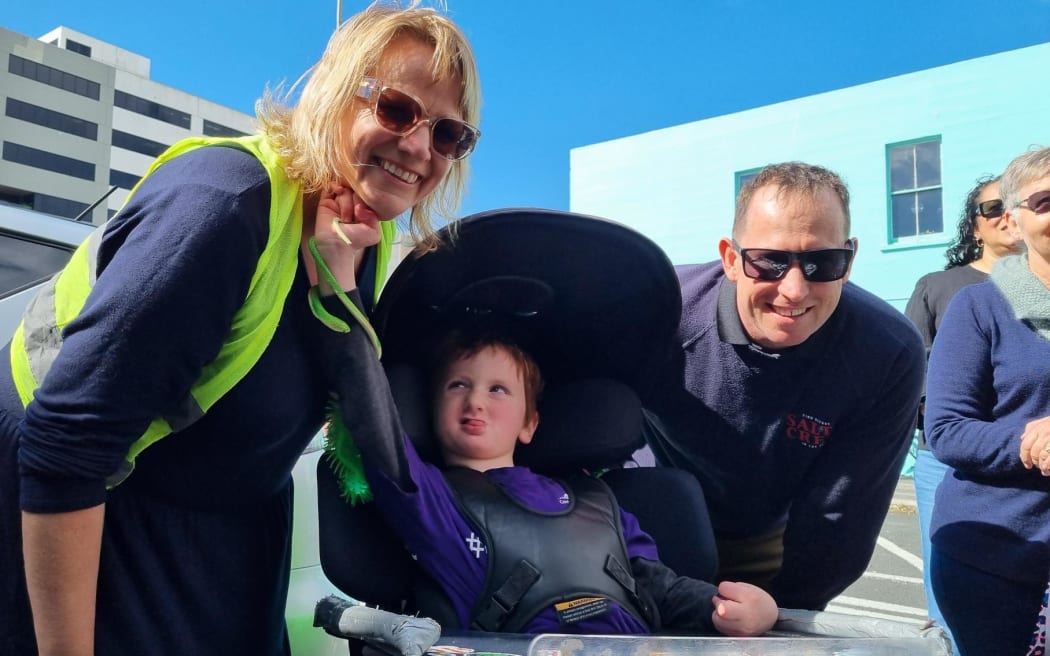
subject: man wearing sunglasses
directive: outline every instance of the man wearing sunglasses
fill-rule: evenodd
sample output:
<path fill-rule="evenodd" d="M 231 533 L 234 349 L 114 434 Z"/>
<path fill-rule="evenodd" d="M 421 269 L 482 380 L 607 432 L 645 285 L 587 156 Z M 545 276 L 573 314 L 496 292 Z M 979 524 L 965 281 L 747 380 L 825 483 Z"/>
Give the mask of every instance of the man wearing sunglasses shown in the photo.
<path fill-rule="evenodd" d="M 720 568 L 718 579 L 750 582 L 769 590 L 781 607 L 821 609 L 859 577 L 867 567 L 912 436 L 923 379 L 924 347 L 916 330 L 903 315 L 874 295 L 846 283 L 858 243 L 849 237 L 849 194 L 841 178 L 825 168 L 794 162 L 766 167 L 740 191 L 732 235 L 719 242 L 720 261 L 677 268 L 684 298 L 677 344 L 646 400 L 651 420 L 647 437 L 658 463 L 693 471 L 704 488 L 718 545 Z"/>

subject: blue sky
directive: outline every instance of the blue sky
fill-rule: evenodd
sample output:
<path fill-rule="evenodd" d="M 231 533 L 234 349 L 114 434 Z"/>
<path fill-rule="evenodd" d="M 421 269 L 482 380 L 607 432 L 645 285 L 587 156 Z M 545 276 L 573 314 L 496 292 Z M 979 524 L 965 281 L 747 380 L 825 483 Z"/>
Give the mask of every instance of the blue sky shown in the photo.
<path fill-rule="evenodd" d="M 462 214 L 499 207 L 528 206 L 569 209 L 569 150 L 577 147 L 1034 44 L 1050 40 L 1050 0 L 795 0 L 634 0 L 447 0 L 448 12 L 466 31 L 478 56 L 483 88 L 482 139 L 471 161 L 472 175 Z M 172 2 L 110 0 L 27 0 L 7 2 L 0 16 L 1 26 L 36 37 L 61 24 L 152 59 L 153 80 L 249 113 L 265 86 L 294 80 L 318 58 L 336 22 L 336 0 L 298 0 L 291 2 L 232 0 L 179 0 Z M 1029 93 L 1045 93 L 1047 71 L 1032 71 L 1031 87 L 1017 89 L 1017 103 Z M 368 5 L 367 1 L 343 0 L 344 18 Z M 974 80 L 973 94 L 981 94 L 981 80 Z M 718 153 L 697 153 L 696 157 L 717 157 Z"/>

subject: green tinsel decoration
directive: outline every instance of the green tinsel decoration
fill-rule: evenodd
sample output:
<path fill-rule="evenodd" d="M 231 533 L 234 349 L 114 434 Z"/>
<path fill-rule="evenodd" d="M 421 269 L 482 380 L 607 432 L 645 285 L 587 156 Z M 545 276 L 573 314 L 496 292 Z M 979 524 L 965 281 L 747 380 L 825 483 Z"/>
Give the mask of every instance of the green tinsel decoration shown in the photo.
<path fill-rule="evenodd" d="M 323 442 L 326 458 L 339 483 L 341 496 L 352 505 L 370 502 L 373 498 L 372 492 L 365 477 L 361 455 L 352 438 L 343 420 L 336 404 L 331 402 L 328 409 L 329 423 L 324 435 Z"/>

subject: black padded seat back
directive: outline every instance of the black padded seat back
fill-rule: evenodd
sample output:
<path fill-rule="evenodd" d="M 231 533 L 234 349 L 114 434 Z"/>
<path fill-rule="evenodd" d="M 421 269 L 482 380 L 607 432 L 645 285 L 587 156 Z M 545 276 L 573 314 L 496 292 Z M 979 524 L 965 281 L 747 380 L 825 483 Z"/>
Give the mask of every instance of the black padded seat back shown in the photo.
<path fill-rule="evenodd" d="M 421 369 L 411 365 L 401 363 L 386 366 L 385 370 L 394 400 L 397 407 L 403 428 L 409 436 L 421 458 L 425 461 L 441 465 L 440 450 L 432 426 L 432 409 L 433 399 L 429 381 Z"/>
<path fill-rule="evenodd" d="M 581 379 L 548 385 L 539 402 L 539 426 L 530 444 L 519 444 L 515 454 L 516 463 L 551 476 L 569 475 L 584 470 L 595 473 L 604 468 L 618 467 L 644 444 L 641 404 L 635 392 L 624 383 L 608 378 Z"/>
<path fill-rule="evenodd" d="M 324 574 L 339 590 L 357 600 L 395 612 L 400 612 L 409 598 L 418 572 L 416 565 L 399 539 L 385 522 L 374 503 L 351 505 L 341 496 L 337 480 L 326 458 L 321 456 L 317 468 L 318 530 L 320 560 Z"/>
<path fill-rule="evenodd" d="M 448 601 L 417 565 L 374 503 L 349 504 L 341 495 L 338 482 L 326 458 L 322 456 L 317 465 L 317 490 L 320 563 L 326 576 L 341 592 L 354 599 L 395 612 L 413 612 L 420 608 L 447 628 L 460 628 Z M 405 430 L 424 459 L 433 462 L 441 459 L 430 430 L 430 399 L 424 377 L 417 368 L 402 365 L 387 368 L 387 377 Z"/>
<path fill-rule="evenodd" d="M 662 467 L 634 467 L 607 471 L 602 478 L 614 492 L 621 507 L 636 516 L 642 529 L 651 535 L 656 542 L 661 561 L 678 574 L 714 583 L 718 567 L 718 558 L 714 535 L 702 489 L 696 477 L 684 470 Z"/>

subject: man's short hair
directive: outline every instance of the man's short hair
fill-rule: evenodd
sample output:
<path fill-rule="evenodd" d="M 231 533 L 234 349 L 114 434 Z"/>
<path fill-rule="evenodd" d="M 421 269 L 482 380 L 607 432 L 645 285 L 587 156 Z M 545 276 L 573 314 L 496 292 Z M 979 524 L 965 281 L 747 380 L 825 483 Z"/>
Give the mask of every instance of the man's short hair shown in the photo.
<path fill-rule="evenodd" d="M 1014 158 L 1003 173 L 1000 179 L 1000 195 L 1007 210 L 1013 210 L 1022 200 L 1019 196 L 1021 187 L 1033 181 L 1050 175 L 1050 147 L 1033 148 Z"/>
<path fill-rule="evenodd" d="M 844 212 L 846 237 L 850 234 L 849 192 L 845 183 L 839 175 L 825 168 L 801 162 L 794 161 L 768 165 L 742 187 L 737 198 L 732 234 L 735 238 L 744 230 L 745 214 L 755 192 L 766 185 L 779 187 L 778 195 L 802 195 L 812 198 L 824 190 L 829 190 L 839 198 Z"/>

